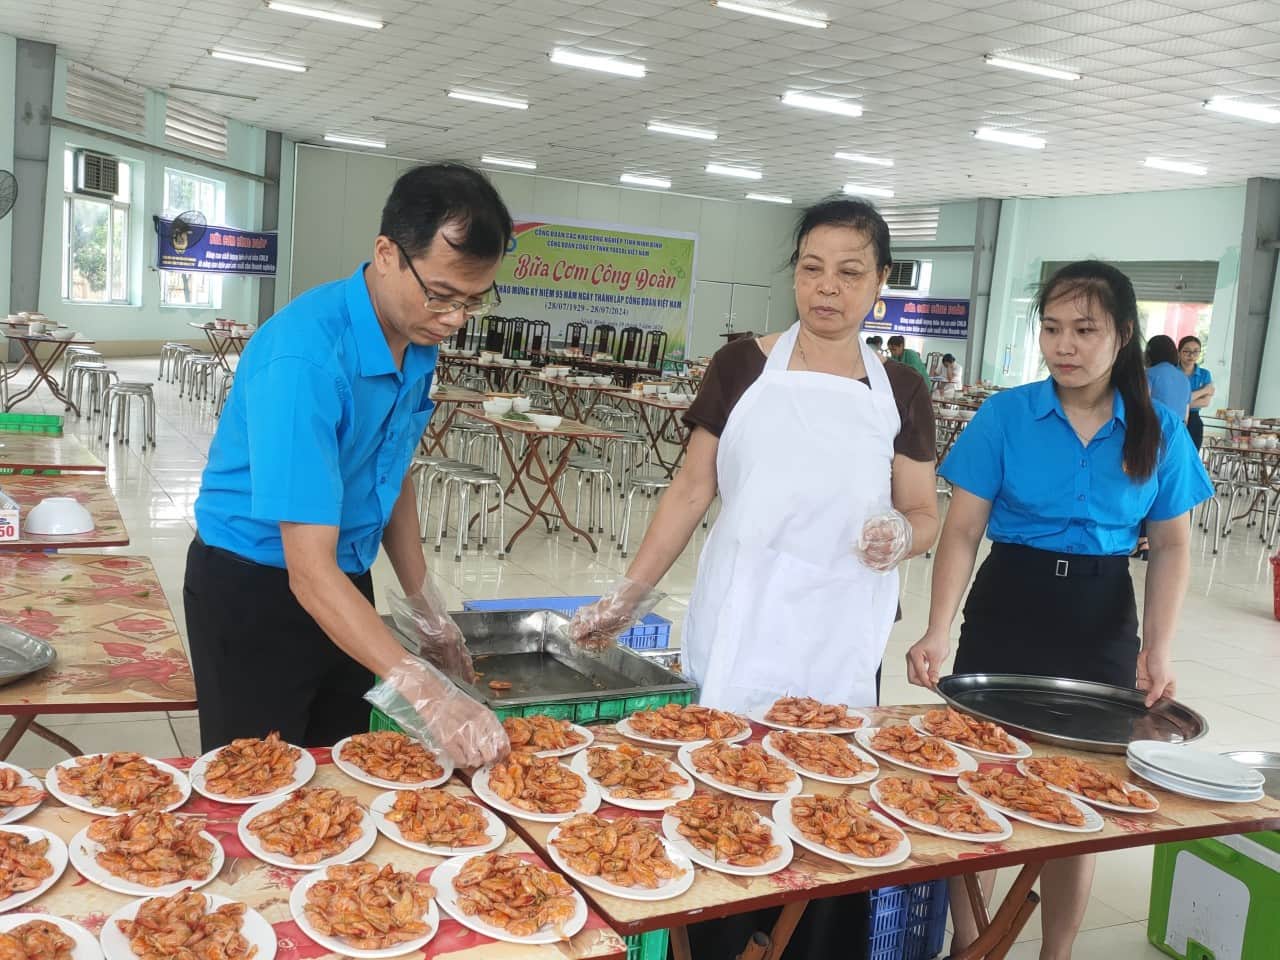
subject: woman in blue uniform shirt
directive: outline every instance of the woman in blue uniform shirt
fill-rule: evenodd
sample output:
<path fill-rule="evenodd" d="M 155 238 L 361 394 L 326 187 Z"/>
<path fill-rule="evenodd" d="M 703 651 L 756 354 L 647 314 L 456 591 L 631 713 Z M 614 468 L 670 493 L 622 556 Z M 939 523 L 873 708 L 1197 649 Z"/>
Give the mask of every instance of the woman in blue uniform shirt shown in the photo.
<path fill-rule="evenodd" d="M 956 443 L 938 473 L 953 483 L 954 493 L 935 559 L 928 631 L 907 653 L 909 680 L 923 686 L 935 686 L 950 649 L 950 631 L 985 531 L 993 545 L 968 594 L 954 667 L 956 673 L 1000 672 L 1073 678 L 1141 689 L 1149 704 L 1175 691 L 1171 646 L 1189 575 L 1189 510 L 1213 493 L 1209 479 L 1177 414 L 1151 401 L 1145 370 L 1136 298 L 1130 280 L 1109 264 L 1088 260 L 1063 267 L 1047 282 L 1038 299 L 1041 349 L 1051 377 L 998 393 L 985 402 Z M 1092 856 L 1048 862 L 1041 875 L 1043 941 L 1040 960 L 1068 960 L 1087 903 L 1094 865 Z M 1145 518 L 1150 547 L 1141 642 L 1128 558 Z M 966 896 L 952 897 L 956 951 L 977 937 Z"/>
<path fill-rule="evenodd" d="M 1210 371 L 1198 363 L 1202 353 L 1202 342 L 1192 334 L 1179 339 L 1178 347 L 1181 369 L 1189 379 L 1191 392 L 1190 410 L 1187 420 L 1187 425 L 1197 451 L 1202 447 L 1204 427 L 1200 417 L 1200 411 L 1212 398 L 1215 392 Z"/>

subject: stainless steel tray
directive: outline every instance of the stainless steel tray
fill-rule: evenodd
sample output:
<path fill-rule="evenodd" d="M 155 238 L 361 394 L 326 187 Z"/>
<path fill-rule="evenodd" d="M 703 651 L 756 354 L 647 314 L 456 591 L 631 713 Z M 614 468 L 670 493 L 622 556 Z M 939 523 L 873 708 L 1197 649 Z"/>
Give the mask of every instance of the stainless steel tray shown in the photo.
<path fill-rule="evenodd" d="M 939 681 L 937 691 L 952 707 L 999 723 L 1018 735 L 1028 736 L 1040 742 L 1074 749 L 1123 754 L 1132 740 L 1147 739 L 1184 744 L 1205 736 L 1209 726 L 1202 716 L 1175 700 L 1163 699 L 1147 710 L 1142 692 L 1104 684 L 1056 678 L 1006 674 L 961 674 L 948 676 Z"/>
<path fill-rule="evenodd" d="M 558 702 L 588 701 L 697 690 L 697 686 L 661 665 L 619 645 L 594 656 L 575 651 L 568 640 L 568 618 L 554 611 L 514 611 L 510 612 L 460 612 L 451 614 L 467 641 L 477 672 L 483 674 L 474 685 L 457 684 L 474 698 L 494 708 Z M 511 682 L 512 688 L 501 693 L 488 688 L 489 681 Z M 400 634 L 401 643 L 412 652 L 418 651 Z"/>
<path fill-rule="evenodd" d="M 47 667 L 56 661 L 56 652 L 50 644 L 39 638 L 6 625 L 0 625 L 0 686 L 7 685 Z"/>
<path fill-rule="evenodd" d="M 1260 751 L 1236 751 L 1223 754 L 1224 756 L 1257 770 L 1264 775 L 1264 793 L 1273 798 L 1280 799 L 1280 753 Z"/>

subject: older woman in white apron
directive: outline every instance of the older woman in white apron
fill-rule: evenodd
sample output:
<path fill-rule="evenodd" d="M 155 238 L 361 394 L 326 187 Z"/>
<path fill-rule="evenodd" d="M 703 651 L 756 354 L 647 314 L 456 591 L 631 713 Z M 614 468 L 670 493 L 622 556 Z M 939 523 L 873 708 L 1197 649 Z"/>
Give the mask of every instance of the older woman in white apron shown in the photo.
<path fill-rule="evenodd" d="M 858 200 L 828 200 L 806 211 L 798 229 L 793 259 L 798 322 L 783 334 L 736 341 L 718 351 L 686 420 L 693 432 L 684 464 L 660 504 L 625 579 L 598 603 L 579 611 L 572 626 L 575 639 L 587 647 L 606 644 L 649 608 L 655 586 L 685 548 L 718 491 L 723 508 L 702 552 L 684 631 L 683 670 L 699 685 L 702 704 L 743 713 L 790 694 L 855 706 L 877 703 L 877 674 L 898 606 L 898 563 L 929 548 L 938 528 L 934 467 L 934 429 L 928 386 L 916 371 L 895 361 L 883 362 L 861 342 L 858 329 L 875 304 L 891 263 L 888 227 L 873 207 Z M 804 956 L 806 939 L 820 956 L 824 934 L 800 930 L 787 955 Z M 693 955 L 715 960 L 722 947 L 702 943 Z M 850 917 L 832 917 L 846 943 Z M 722 948 L 736 953 L 745 940 L 729 938 Z"/>

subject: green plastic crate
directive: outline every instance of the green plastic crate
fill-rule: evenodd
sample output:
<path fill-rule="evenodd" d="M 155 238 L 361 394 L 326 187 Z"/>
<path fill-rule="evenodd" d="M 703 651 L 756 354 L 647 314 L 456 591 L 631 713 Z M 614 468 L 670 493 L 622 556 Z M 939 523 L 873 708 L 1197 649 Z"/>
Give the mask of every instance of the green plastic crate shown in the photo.
<path fill-rule="evenodd" d="M 669 930 L 662 929 L 635 936 L 625 938 L 627 949 L 626 960 L 666 960 L 668 950 Z"/>
<path fill-rule="evenodd" d="M 0 413 L 0 432 L 17 433 L 29 433 L 56 436 L 61 436 L 63 431 L 63 417 L 58 415 L 7 413 Z"/>
<path fill-rule="evenodd" d="M 1280 939 L 1280 913 L 1274 906 L 1280 902 L 1280 833 L 1268 832 L 1161 845 L 1155 848 L 1147 939 L 1159 950 L 1179 960 L 1275 960 Z"/>

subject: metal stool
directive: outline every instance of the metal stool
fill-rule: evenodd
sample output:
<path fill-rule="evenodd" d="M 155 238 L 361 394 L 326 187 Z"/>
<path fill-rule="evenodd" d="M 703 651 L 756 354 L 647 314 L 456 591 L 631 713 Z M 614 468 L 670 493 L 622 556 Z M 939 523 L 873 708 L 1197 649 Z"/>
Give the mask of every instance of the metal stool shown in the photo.
<path fill-rule="evenodd" d="M 628 551 L 629 539 L 633 501 L 636 494 L 642 491 L 651 494 L 669 488 L 673 480 L 663 472 L 657 471 L 640 471 L 631 475 L 631 486 L 627 493 L 623 524 L 619 542 L 621 557 L 626 558 Z"/>
<path fill-rule="evenodd" d="M 214 369 L 222 367 L 217 359 L 208 354 L 190 353 L 180 357 L 178 378 L 179 388 L 179 398 L 186 396 L 189 400 L 195 398 L 198 391 L 202 399 L 208 399 L 210 382 Z"/>
<path fill-rule="evenodd" d="M 104 415 L 99 439 L 105 440 L 110 433 L 119 442 L 129 444 L 130 426 L 129 416 L 136 400 L 141 418 L 144 438 L 143 449 L 149 444 L 154 448 L 156 444 L 155 438 L 156 416 L 154 397 L 150 383 L 134 382 L 118 382 L 109 385 L 103 395 Z"/>
<path fill-rule="evenodd" d="M 497 493 L 499 530 L 498 558 L 505 557 L 505 493 L 501 479 L 495 474 L 479 470 L 464 464 L 462 469 L 443 469 L 444 479 L 435 551 L 440 552 L 453 498 L 452 494 L 456 492 L 458 504 L 457 538 L 455 548 L 455 562 L 460 562 L 469 544 L 469 519 L 472 493 L 490 487 Z M 480 499 L 480 537 L 478 549 L 482 549 L 488 540 L 488 512 L 482 495 Z"/>
<path fill-rule="evenodd" d="M 420 541 L 426 542 L 430 504 L 435 481 L 442 475 L 441 470 L 448 468 L 461 468 L 467 465 L 447 457 L 423 456 L 415 456 L 411 464 L 417 497 Z"/>
<path fill-rule="evenodd" d="M 66 394 L 82 414 L 91 420 L 94 413 L 102 409 L 102 397 L 108 385 L 119 380 L 117 372 L 102 362 L 91 360 L 75 360 L 70 366 L 66 383 Z M 89 401 L 87 405 L 82 401 L 86 385 L 89 393 Z"/>
<path fill-rule="evenodd" d="M 172 384 L 177 374 L 180 360 L 185 355 L 197 353 L 196 349 L 188 344 L 176 342 L 165 342 L 161 348 L 157 381 L 166 380 Z"/>
<path fill-rule="evenodd" d="M 101 353 L 91 348 L 79 346 L 69 346 L 63 354 L 61 383 L 66 384 L 70 365 L 74 360 L 79 359 L 94 361 L 104 361 Z"/>
<path fill-rule="evenodd" d="M 603 459 L 609 464 L 612 474 L 617 480 L 617 488 L 619 496 L 624 496 L 628 488 L 630 475 L 637 469 L 647 464 L 650 451 L 649 443 L 646 437 L 637 433 L 622 433 L 615 437 L 606 438 L 603 445 Z"/>
<path fill-rule="evenodd" d="M 614 480 L 609 466 L 603 459 L 591 457 L 574 457 L 567 462 L 566 471 L 574 471 L 576 475 L 576 489 L 574 509 L 574 526 L 581 529 L 580 517 L 584 482 L 589 496 L 587 533 L 604 533 L 603 516 L 607 488 L 610 522 L 609 534 L 611 540 L 615 539 L 617 529 L 614 499 Z M 572 539 L 576 542 L 579 538 L 576 533 Z M 562 473 L 562 486 L 564 481 Z"/>
<path fill-rule="evenodd" d="M 472 437 L 482 435 L 492 435 L 496 437 L 496 430 L 491 424 L 469 419 L 457 418 L 446 435 L 444 447 L 447 453 L 452 446 L 457 456 L 453 458 L 460 461 L 466 461 Z"/>
<path fill-rule="evenodd" d="M 223 369 L 221 372 L 220 379 L 216 393 L 214 415 L 220 418 L 224 408 L 232 386 L 234 382 L 234 372 L 229 370 Z"/>

